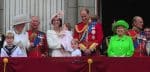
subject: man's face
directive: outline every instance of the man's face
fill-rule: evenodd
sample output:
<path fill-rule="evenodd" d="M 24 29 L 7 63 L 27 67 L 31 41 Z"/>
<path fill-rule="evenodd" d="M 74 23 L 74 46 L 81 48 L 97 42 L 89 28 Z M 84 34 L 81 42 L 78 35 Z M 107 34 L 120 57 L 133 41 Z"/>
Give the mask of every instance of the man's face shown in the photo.
<path fill-rule="evenodd" d="M 145 28 L 144 30 L 146 38 L 149 39 L 150 39 L 150 28 Z"/>
<path fill-rule="evenodd" d="M 82 22 L 87 23 L 89 19 L 89 14 L 84 10 L 82 11 L 81 11 L 80 15 L 82 19 Z"/>
<path fill-rule="evenodd" d="M 31 26 L 31 28 L 36 29 L 38 29 L 40 23 L 38 18 L 36 17 L 32 17 Z"/>
<path fill-rule="evenodd" d="M 134 24 L 137 28 L 142 29 L 143 29 L 143 27 L 144 23 L 142 18 L 141 17 L 137 17 L 135 21 L 134 20 Z"/>

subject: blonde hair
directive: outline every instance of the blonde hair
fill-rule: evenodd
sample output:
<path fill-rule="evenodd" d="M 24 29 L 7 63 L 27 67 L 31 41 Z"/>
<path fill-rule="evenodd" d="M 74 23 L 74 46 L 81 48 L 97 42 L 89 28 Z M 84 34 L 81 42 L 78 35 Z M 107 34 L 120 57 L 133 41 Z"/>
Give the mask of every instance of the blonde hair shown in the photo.
<path fill-rule="evenodd" d="M 5 36 L 6 38 L 10 38 L 10 37 L 14 39 L 14 35 L 13 32 L 9 31 L 8 31 Z"/>

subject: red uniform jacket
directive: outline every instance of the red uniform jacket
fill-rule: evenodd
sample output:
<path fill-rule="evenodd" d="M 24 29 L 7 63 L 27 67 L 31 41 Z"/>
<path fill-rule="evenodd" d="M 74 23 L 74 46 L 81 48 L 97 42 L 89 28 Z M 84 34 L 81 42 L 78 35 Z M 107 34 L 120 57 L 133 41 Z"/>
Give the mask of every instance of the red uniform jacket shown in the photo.
<path fill-rule="evenodd" d="M 101 24 L 97 22 L 95 26 L 93 27 L 91 32 L 88 32 L 87 36 L 85 40 L 81 41 L 79 40 L 81 39 L 83 34 L 84 34 L 85 30 L 86 32 L 88 28 L 88 25 L 83 23 L 82 21 L 80 24 L 79 22 L 76 26 L 75 24 L 74 37 L 74 39 L 78 41 L 79 43 L 79 48 L 83 51 L 85 50 L 83 49 L 89 48 L 87 49 L 95 50 L 102 42 L 103 36 L 102 25 Z M 96 48 L 91 47 L 95 44 L 98 44 Z"/>
<path fill-rule="evenodd" d="M 135 50 L 133 51 L 135 51 L 133 56 L 137 57 L 141 56 L 139 57 L 144 56 L 146 55 L 145 42 L 143 39 L 139 40 L 138 39 L 137 37 L 142 34 L 140 33 L 142 32 L 138 32 L 134 30 L 128 30 L 127 34 L 132 37 L 134 44 Z"/>
<path fill-rule="evenodd" d="M 42 39 L 38 40 L 37 40 L 36 44 L 34 44 L 35 46 L 34 47 L 30 47 L 28 53 L 28 57 L 40 57 L 43 55 L 41 54 L 47 55 L 48 53 L 48 47 L 46 38 L 46 34 L 40 31 L 39 31 L 35 33 L 32 32 L 32 30 L 29 30 L 28 32 L 30 43 L 36 43 L 35 42 L 35 40 L 38 35 L 39 37 L 40 32 L 41 34 Z M 42 40 L 42 44 L 39 44 L 38 41 L 40 41 L 41 42 Z"/>

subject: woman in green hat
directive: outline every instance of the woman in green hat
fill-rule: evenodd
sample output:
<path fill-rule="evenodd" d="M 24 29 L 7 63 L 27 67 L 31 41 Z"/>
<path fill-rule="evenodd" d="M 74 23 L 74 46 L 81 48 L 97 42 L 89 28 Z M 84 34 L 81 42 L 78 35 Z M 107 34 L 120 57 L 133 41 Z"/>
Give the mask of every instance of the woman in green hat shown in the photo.
<path fill-rule="evenodd" d="M 112 29 L 115 33 L 115 35 L 111 37 L 108 47 L 107 54 L 108 52 L 108 57 L 131 57 L 132 56 L 134 52 L 134 48 L 132 38 L 126 35 L 126 32 L 129 27 L 128 23 L 124 20 L 118 20 L 117 22 L 113 23 Z"/>

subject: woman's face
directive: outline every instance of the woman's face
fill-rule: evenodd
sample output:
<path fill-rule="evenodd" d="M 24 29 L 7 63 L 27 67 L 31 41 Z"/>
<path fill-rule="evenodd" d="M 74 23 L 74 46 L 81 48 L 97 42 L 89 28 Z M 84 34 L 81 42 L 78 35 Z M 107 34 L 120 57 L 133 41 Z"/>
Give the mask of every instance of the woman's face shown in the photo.
<path fill-rule="evenodd" d="M 54 27 L 60 27 L 61 21 L 60 23 L 60 19 L 56 17 L 56 18 L 53 19 L 52 23 Z"/>
<path fill-rule="evenodd" d="M 22 24 L 15 25 L 15 30 L 19 31 L 17 32 L 22 32 L 24 28 L 25 24 L 26 23 L 22 23 Z"/>
<path fill-rule="evenodd" d="M 116 29 L 116 33 L 120 36 L 124 35 L 126 31 L 124 27 L 122 26 L 118 26 Z"/>

